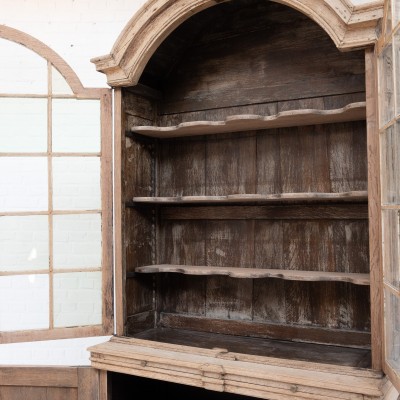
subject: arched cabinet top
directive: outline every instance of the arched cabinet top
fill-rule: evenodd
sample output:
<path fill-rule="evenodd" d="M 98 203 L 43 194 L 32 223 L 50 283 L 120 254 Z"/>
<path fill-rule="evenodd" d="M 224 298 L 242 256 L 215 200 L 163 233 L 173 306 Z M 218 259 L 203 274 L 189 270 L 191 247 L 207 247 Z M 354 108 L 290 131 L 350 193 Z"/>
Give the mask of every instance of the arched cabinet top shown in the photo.
<path fill-rule="evenodd" d="M 168 36 L 178 26 L 193 15 L 212 6 L 225 2 L 224 0 L 148 0 L 145 4 L 128 23 L 117 39 L 110 54 L 98 57 L 91 60 L 96 66 L 97 70 L 106 74 L 108 82 L 111 86 L 129 86 L 137 83 L 147 62 L 158 47 Z M 377 26 L 383 14 L 383 1 L 376 1 L 360 6 L 354 6 L 346 0 L 272 0 L 278 3 L 284 4 L 303 13 L 321 26 L 333 40 L 338 49 L 343 51 L 362 48 L 374 43 L 377 38 Z"/>

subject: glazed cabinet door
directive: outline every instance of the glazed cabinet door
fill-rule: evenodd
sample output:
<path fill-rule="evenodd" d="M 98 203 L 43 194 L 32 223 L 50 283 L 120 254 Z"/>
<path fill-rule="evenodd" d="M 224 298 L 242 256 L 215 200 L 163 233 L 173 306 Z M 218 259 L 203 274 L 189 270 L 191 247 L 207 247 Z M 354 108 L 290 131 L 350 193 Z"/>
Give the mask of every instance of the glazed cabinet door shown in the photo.
<path fill-rule="evenodd" d="M 112 290 L 112 141 L 111 117 L 112 93 L 110 89 L 84 88 L 73 70 L 53 51 L 44 44 L 22 32 L 4 26 L 0 27 L 0 51 L 2 55 L 0 72 L 0 343 L 106 335 L 112 334 L 113 323 Z"/>
<path fill-rule="evenodd" d="M 382 28 L 382 35 L 377 45 L 378 68 L 378 91 L 380 154 L 382 246 L 383 282 L 383 306 L 384 310 L 383 331 L 383 346 L 384 369 L 398 390 L 400 389 L 400 181 L 399 177 L 400 165 L 400 31 L 400 0 L 388 0 L 385 5 L 385 15 Z"/>

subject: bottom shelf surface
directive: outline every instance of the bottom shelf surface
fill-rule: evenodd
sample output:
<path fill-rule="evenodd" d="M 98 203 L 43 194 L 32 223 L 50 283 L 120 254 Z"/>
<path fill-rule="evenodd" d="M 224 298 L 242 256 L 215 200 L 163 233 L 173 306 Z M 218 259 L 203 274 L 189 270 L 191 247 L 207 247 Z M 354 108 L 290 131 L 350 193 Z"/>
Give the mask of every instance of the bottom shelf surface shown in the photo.
<path fill-rule="evenodd" d="M 370 369 L 370 350 L 361 349 L 234 336 L 165 328 L 148 330 L 133 337 L 113 337 L 108 342 L 96 345 L 89 348 L 92 367 L 104 370 L 204 388 L 210 390 L 240 394 L 253 397 L 274 400 L 290 399 L 297 400 L 312 399 L 317 400 L 346 399 L 350 400 L 383 399 L 390 386 L 387 379 L 381 372 Z"/>
<path fill-rule="evenodd" d="M 181 329 L 161 328 L 154 328 L 135 335 L 135 338 L 165 343 L 195 347 L 207 349 L 220 349 L 226 352 L 276 358 L 310 362 L 365 368 L 371 368 L 371 351 L 367 349 L 352 348 L 328 345 L 287 341 L 273 339 L 259 338 L 202 332 Z"/>

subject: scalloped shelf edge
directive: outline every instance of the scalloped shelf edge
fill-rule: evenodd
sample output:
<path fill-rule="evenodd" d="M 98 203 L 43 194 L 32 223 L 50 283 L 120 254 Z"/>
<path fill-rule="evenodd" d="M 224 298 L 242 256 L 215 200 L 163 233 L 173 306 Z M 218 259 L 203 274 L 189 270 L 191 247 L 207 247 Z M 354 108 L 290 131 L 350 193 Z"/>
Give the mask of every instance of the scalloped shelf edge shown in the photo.
<path fill-rule="evenodd" d="M 222 203 L 249 202 L 263 202 L 286 201 L 337 201 L 341 200 L 346 201 L 362 201 L 367 200 L 368 196 L 367 191 L 350 191 L 348 192 L 338 192 L 334 193 L 320 192 L 291 193 L 259 194 L 234 194 L 222 196 L 187 196 L 165 197 L 158 196 L 156 197 L 132 197 L 132 203 L 164 204 L 181 204 L 204 203 L 213 203 L 211 202 Z"/>
<path fill-rule="evenodd" d="M 265 116 L 249 114 L 235 115 L 229 116 L 223 121 L 196 121 L 184 122 L 174 126 L 163 127 L 155 126 L 133 126 L 130 131 L 147 136 L 161 138 L 215 134 L 221 133 L 245 131 L 277 128 L 343 122 L 362 120 L 366 118 L 366 102 L 357 102 L 351 103 L 342 108 L 329 110 L 307 109 L 283 111 L 271 116 Z"/>
<path fill-rule="evenodd" d="M 169 264 L 161 264 L 157 265 L 149 265 L 135 268 L 135 273 L 177 273 L 191 275 L 225 275 L 234 278 L 243 278 L 247 279 L 260 278 L 277 278 L 286 280 L 305 281 L 323 281 L 346 282 L 361 285 L 369 285 L 370 281 L 369 274 L 363 273 L 330 272 L 320 271 L 307 271 L 297 270 L 275 269 L 232 267 L 200 266 L 174 265 Z"/>

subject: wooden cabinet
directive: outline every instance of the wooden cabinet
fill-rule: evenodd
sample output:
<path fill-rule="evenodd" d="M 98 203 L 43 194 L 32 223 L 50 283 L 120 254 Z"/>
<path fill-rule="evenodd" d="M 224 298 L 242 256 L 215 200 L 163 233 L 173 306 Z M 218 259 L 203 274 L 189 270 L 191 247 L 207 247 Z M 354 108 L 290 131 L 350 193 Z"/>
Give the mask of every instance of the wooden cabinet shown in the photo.
<path fill-rule="evenodd" d="M 267 1 L 240 0 L 214 5 L 189 17 L 171 31 L 149 56 L 136 82 L 116 89 L 117 134 L 116 151 L 117 201 L 117 267 L 122 277 L 117 283 L 117 336 L 107 343 L 91 348 L 93 366 L 101 369 L 267 399 L 384 398 L 390 387 L 381 369 L 381 349 L 375 333 L 381 329 L 377 258 L 378 220 L 371 218 L 378 188 L 370 185 L 376 172 L 370 170 L 378 149 L 371 135 L 376 110 L 369 99 L 376 77 L 367 67 L 372 60 L 371 48 L 341 52 L 323 29 L 300 12 L 281 4 Z M 125 45 L 126 55 L 136 50 Z"/>

